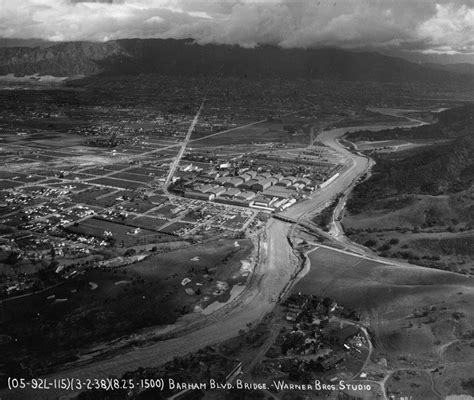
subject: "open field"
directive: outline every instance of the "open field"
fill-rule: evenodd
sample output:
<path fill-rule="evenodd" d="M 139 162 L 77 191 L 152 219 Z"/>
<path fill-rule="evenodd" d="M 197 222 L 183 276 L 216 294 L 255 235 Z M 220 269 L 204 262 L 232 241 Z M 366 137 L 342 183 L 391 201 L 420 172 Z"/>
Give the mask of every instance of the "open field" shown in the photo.
<path fill-rule="evenodd" d="M 357 150 L 364 151 L 373 151 L 382 153 L 387 152 L 403 151 L 423 146 L 428 146 L 432 145 L 436 143 L 441 143 L 445 140 L 410 140 L 412 141 L 405 140 L 395 139 L 393 140 L 369 141 L 365 141 L 355 142 Z"/>
<path fill-rule="evenodd" d="M 153 168 L 137 167 L 133 168 L 127 170 L 128 173 L 138 174 L 150 176 L 154 175 L 157 173 L 157 169 Z"/>
<path fill-rule="evenodd" d="M 105 177 L 101 178 L 99 178 L 91 180 L 90 182 L 94 184 L 107 186 L 109 187 L 127 189 L 136 189 L 143 186 L 143 184 L 144 183 L 127 180 L 123 180 Z"/>
<path fill-rule="evenodd" d="M 161 232 L 173 234 L 177 234 L 183 229 L 188 229 L 192 227 L 192 224 L 187 223 L 183 222 L 175 222 L 161 229 Z"/>
<path fill-rule="evenodd" d="M 91 200 L 91 199 L 87 200 L 88 204 L 96 205 L 102 207 L 110 207 L 117 204 L 122 202 L 124 197 L 127 197 L 131 195 L 131 191 L 126 189 L 122 190 L 108 187 L 104 188 L 100 187 L 101 190 L 106 190 L 111 194 L 97 197 Z M 82 193 L 78 195 L 80 197 Z"/>
<path fill-rule="evenodd" d="M 132 181 L 139 182 L 147 183 L 153 180 L 155 178 L 152 176 L 142 175 L 128 172 L 120 172 L 115 174 L 109 175 L 113 178 L 119 179 L 123 179 L 128 181 Z"/>
<path fill-rule="evenodd" d="M 263 122 L 258 124 L 241 128 L 234 129 L 229 132 L 195 142 L 191 142 L 195 139 L 199 139 L 199 136 L 192 136 L 190 147 L 206 147 L 208 146 L 233 145 L 268 143 L 301 143 L 308 144 L 310 136 L 308 132 L 301 131 L 298 133 L 290 133 L 284 130 L 282 123 L 272 122 Z"/>
<path fill-rule="evenodd" d="M 390 126 L 397 123 L 403 122 L 403 118 L 398 116 L 382 114 L 377 112 L 371 111 L 370 109 L 366 109 L 361 111 L 356 115 L 352 117 L 348 117 L 334 124 L 335 127 L 349 127 L 357 125 L 366 125 L 377 124 L 381 125 L 386 124 Z"/>
<path fill-rule="evenodd" d="M 465 191 L 454 194 L 434 196 L 426 195 L 409 195 L 395 196 L 377 200 L 371 204 L 371 208 L 355 215 L 347 212 L 343 220 L 344 231 L 353 240 L 369 247 L 386 257 L 392 257 L 410 259 L 416 263 L 420 263 L 442 269 L 472 273 L 474 266 L 472 261 L 474 241 L 472 229 L 474 221 L 469 205 L 471 201 L 472 191 Z"/>
<path fill-rule="evenodd" d="M 127 221 L 127 223 L 135 225 L 145 229 L 156 230 L 163 225 L 168 222 L 167 220 L 155 217 L 147 216 L 140 216 L 142 217 L 137 217 Z"/>
<path fill-rule="evenodd" d="M 67 230 L 74 233 L 89 236 L 93 236 L 102 239 L 106 239 L 105 231 L 112 232 L 112 237 L 117 245 L 125 247 L 146 243 L 151 241 L 156 243 L 176 240 L 176 238 L 166 234 L 159 234 L 154 231 L 142 229 L 135 233 L 135 228 L 131 226 L 95 218 L 90 218 L 81 222 L 76 225 L 69 226 Z"/>
<path fill-rule="evenodd" d="M 122 205 L 125 210 L 139 213 L 143 213 L 148 211 L 156 207 L 157 207 L 157 205 L 148 200 L 143 200 L 139 198 L 136 199 L 128 202 L 127 202 Z"/>
<path fill-rule="evenodd" d="M 249 259 L 252 248 L 251 242 L 246 239 L 237 241 L 227 240 L 210 242 L 204 245 L 190 247 L 150 257 L 146 260 L 122 269 L 138 274 L 146 279 L 151 278 L 167 282 L 166 287 L 167 296 L 178 296 L 184 304 L 198 304 L 203 308 L 208 304 L 214 301 L 226 301 L 234 284 L 242 283 L 246 275 L 241 273 L 241 262 Z M 194 294 L 186 294 L 185 289 L 192 289 Z M 187 278 L 190 282 L 183 284 L 183 280 Z M 224 281 L 227 285 L 219 284 Z"/>
<path fill-rule="evenodd" d="M 474 300 L 474 283 L 471 278 L 447 272 L 413 266 L 407 267 L 386 265 L 347 254 L 324 248 L 318 248 L 308 255 L 311 262 L 310 272 L 298 282 L 293 291 L 325 296 L 337 299 L 342 304 L 358 309 L 367 320 L 375 348 L 372 361 L 377 362 L 384 358 L 387 362 L 387 373 L 402 368 L 409 370 L 429 370 L 438 368 L 440 373 L 435 375 L 435 381 L 442 382 L 457 372 L 464 376 L 467 366 L 472 369 L 474 363 L 472 359 L 466 361 L 462 351 L 446 352 L 445 348 L 454 342 L 462 343 L 466 339 L 471 338 L 474 325 L 474 314 L 471 305 Z M 438 390 L 445 394 L 465 393 L 458 381 L 457 385 L 437 385 Z M 410 382 L 401 381 L 403 395 L 417 395 L 416 390 L 410 387 Z"/>
<path fill-rule="evenodd" d="M 0 180 L 0 188 L 1 190 L 5 189 L 9 189 L 21 186 L 23 184 L 20 182 L 15 182 L 7 180 Z"/>
<path fill-rule="evenodd" d="M 216 301 L 225 302 L 229 297 L 233 286 L 245 282 L 248 272 L 242 271 L 241 260 L 249 260 L 252 248 L 249 240 L 220 241 L 173 251 L 165 254 L 152 255 L 144 261 L 109 271 L 93 269 L 48 291 L 3 303 L 3 322 L 9 322 L 5 333 L 17 339 L 17 344 L 1 351 L 7 351 L 9 359 L 22 360 L 29 366 L 40 356 L 43 363 L 68 359 L 72 360 L 80 349 L 93 343 L 116 338 L 150 326 L 173 323 L 181 315 L 201 309 Z M 35 364 L 35 368 L 44 369 L 46 364 L 39 365 Z M 38 331 L 46 332 L 40 337 L 36 336 Z M 183 284 L 185 278 L 190 280 Z"/>
<path fill-rule="evenodd" d="M 451 226 L 466 227 L 472 223 L 470 213 L 461 206 L 468 204 L 469 198 L 459 195 L 454 200 L 445 195 L 434 196 L 426 195 L 399 195 L 378 200 L 373 203 L 371 210 L 355 215 L 348 214 L 344 219 L 344 225 L 350 228 L 357 228 L 366 229 L 371 228 L 378 229 L 413 228 L 417 226 L 420 228 L 434 226 L 443 226 L 447 227 Z"/>
<path fill-rule="evenodd" d="M 100 175 L 98 176 L 106 175 L 111 173 L 111 169 L 92 167 L 94 168 L 89 168 L 82 170 L 82 173 L 86 174 L 95 175 Z"/>
<path fill-rule="evenodd" d="M 80 192 L 71 196 L 72 200 L 78 203 L 84 203 L 92 205 L 96 205 L 103 206 L 103 199 L 118 191 L 110 188 L 92 186 L 88 189 Z M 120 197 L 117 194 L 116 197 Z"/>

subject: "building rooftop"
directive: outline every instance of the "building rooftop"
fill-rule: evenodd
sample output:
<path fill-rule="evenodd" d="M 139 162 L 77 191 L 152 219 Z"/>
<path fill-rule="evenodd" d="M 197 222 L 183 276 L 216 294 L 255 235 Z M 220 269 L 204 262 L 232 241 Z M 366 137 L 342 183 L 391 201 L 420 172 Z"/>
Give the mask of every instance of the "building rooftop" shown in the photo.
<path fill-rule="evenodd" d="M 303 184 L 307 185 L 311 184 L 311 180 L 308 178 L 304 178 L 304 177 L 302 178 L 297 178 L 296 182 L 301 183 L 305 183 Z"/>
<path fill-rule="evenodd" d="M 194 192 L 195 191 L 203 193 L 209 192 L 210 190 L 214 188 L 214 186 L 212 185 L 206 184 L 202 184 L 204 185 L 199 185 L 194 188 Z"/>
<path fill-rule="evenodd" d="M 249 186 L 249 187 L 253 185 L 254 184 L 259 183 L 259 181 L 255 179 L 252 179 L 245 183 L 245 185 Z"/>
<path fill-rule="evenodd" d="M 271 185 L 276 181 L 271 178 L 263 178 L 265 179 L 261 179 L 256 182 L 257 184 L 266 185 Z"/>
<path fill-rule="evenodd" d="M 229 183 L 235 185 L 235 186 L 239 185 L 243 183 L 243 179 L 239 177 L 233 177 L 228 180 Z"/>
<path fill-rule="evenodd" d="M 205 192 L 207 193 L 211 193 L 217 195 L 224 193 L 227 190 L 222 186 L 217 186 Z"/>
<path fill-rule="evenodd" d="M 294 190 L 283 188 L 285 187 L 279 186 L 274 186 L 272 187 L 267 189 L 263 191 L 263 194 L 269 196 L 274 196 L 280 198 L 288 199 L 289 198 L 295 194 Z"/>
<path fill-rule="evenodd" d="M 254 192 L 250 191 L 247 191 L 239 193 L 236 197 L 240 199 L 249 200 L 253 199 L 256 195 Z"/>
<path fill-rule="evenodd" d="M 217 178 L 216 177 L 215 182 L 220 183 L 225 183 L 230 181 L 228 180 L 232 179 L 230 177 L 226 177 L 222 176 Z"/>
<path fill-rule="evenodd" d="M 237 195 L 241 193 L 241 191 L 239 189 L 235 188 L 228 188 L 224 195 L 231 197 L 237 196 Z"/>

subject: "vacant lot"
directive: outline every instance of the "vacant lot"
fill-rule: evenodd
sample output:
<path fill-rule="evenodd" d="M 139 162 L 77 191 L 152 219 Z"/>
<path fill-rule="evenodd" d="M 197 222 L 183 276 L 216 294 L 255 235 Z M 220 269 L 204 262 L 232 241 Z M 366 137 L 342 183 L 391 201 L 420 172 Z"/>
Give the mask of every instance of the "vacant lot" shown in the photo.
<path fill-rule="evenodd" d="M 92 183 L 100 185 L 108 186 L 116 188 L 121 188 L 133 190 L 138 188 L 144 186 L 144 183 L 140 182 L 130 181 L 121 180 L 112 178 L 105 177 L 103 178 L 99 178 L 89 181 Z"/>
<path fill-rule="evenodd" d="M 115 174 L 111 175 L 111 177 L 119 179 L 129 180 L 131 181 L 142 182 L 146 183 L 151 181 L 155 178 L 153 176 L 143 175 L 127 172 L 120 172 Z"/>
<path fill-rule="evenodd" d="M 237 241 L 231 240 L 221 240 L 208 243 L 153 256 L 142 262 L 125 267 L 123 269 L 140 275 L 147 281 L 151 279 L 158 279 L 166 285 L 166 289 L 156 295 L 165 300 L 169 298 L 179 299 L 180 304 L 185 304 L 190 307 L 196 305 L 202 308 L 215 301 L 225 301 L 229 298 L 232 287 L 236 284 L 243 283 L 246 278 L 246 273 L 241 270 L 241 261 L 248 261 L 252 248 L 251 242 L 246 239 Z"/>
<path fill-rule="evenodd" d="M 141 229 L 135 233 L 135 226 L 122 224 L 95 218 L 90 218 L 75 225 L 68 226 L 67 230 L 74 233 L 89 236 L 93 236 L 100 239 L 106 239 L 105 231 L 111 232 L 112 234 L 113 243 L 118 246 L 127 247 L 138 245 L 151 242 L 157 243 L 160 242 L 173 241 L 177 239 L 165 233 L 161 234 L 145 229 Z"/>
<path fill-rule="evenodd" d="M 169 221 L 156 217 L 142 216 L 136 218 L 130 219 L 129 218 L 128 223 L 141 227 L 145 229 L 148 229 L 156 231 L 162 226 Z"/>
<path fill-rule="evenodd" d="M 167 233 L 176 234 L 183 229 L 190 229 L 192 226 L 192 224 L 183 222 L 175 222 L 161 229 L 161 232 Z"/>
<path fill-rule="evenodd" d="M 157 205 L 148 200 L 143 200 L 138 198 L 132 201 L 123 204 L 124 209 L 128 210 L 126 211 L 131 211 L 139 213 L 143 213 L 148 211 L 153 208 L 157 207 Z"/>
<path fill-rule="evenodd" d="M 301 143 L 308 144 L 310 136 L 309 132 L 297 131 L 291 133 L 284 130 L 284 124 L 275 122 L 262 122 L 262 123 L 243 128 L 239 128 L 207 139 L 203 139 L 192 143 L 191 147 L 215 146 L 226 145 L 224 146 L 261 143 Z M 192 136 L 191 140 L 198 138 L 200 136 Z"/>
<path fill-rule="evenodd" d="M 161 172 L 159 170 L 152 168 L 140 167 L 136 167 L 128 170 L 127 172 L 137 174 L 145 175 L 149 175 L 151 176 Z"/>
<path fill-rule="evenodd" d="M 85 174 L 96 175 L 102 176 L 108 174 L 109 174 L 113 171 L 104 168 L 92 167 L 94 168 L 89 168 L 81 171 Z"/>
<path fill-rule="evenodd" d="M 128 198 L 133 195 L 133 192 L 126 190 L 121 190 L 110 188 L 100 188 L 106 190 L 111 194 L 98 197 L 95 198 L 95 200 L 91 200 L 97 205 L 103 207 L 110 207 L 123 201 L 124 201 L 124 198 Z"/>
<path fill-rule="evenodd" d="M 115 192 L 115 190 L 110 188 L 92 187 L 89 189 L 73 195 L 72 194 L 71 199 L 75 202 L 80 203 L 84 203 L 92 205 L 97 205 L 102 206 L 100 199 L 104 198 L 111 194 Z"/>
<path fill-rule="evenodd" d="M 156 215 L 159 217 L 168 218 L 166 219 L 171 219 L 176 217 L 176 214 L 171 211 L 176 209 L 176 206 L 172 204 L 167 204 L 151 212 L 152 215 Z"/>
<path fill-rule="evenodd" d="M 22 184 L 22 183 L 17 181 L 17 182 L 10 181 L 6 180 L 0 180 L 0 189 L 9 189 L 23 185 Z"/>

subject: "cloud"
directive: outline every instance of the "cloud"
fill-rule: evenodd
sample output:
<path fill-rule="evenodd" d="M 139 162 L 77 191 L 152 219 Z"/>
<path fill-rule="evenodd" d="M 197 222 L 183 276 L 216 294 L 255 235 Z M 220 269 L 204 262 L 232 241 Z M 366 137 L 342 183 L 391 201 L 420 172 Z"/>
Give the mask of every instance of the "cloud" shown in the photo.
<path fill-rule="evenodd" d="M 457 53 L 470 53 L 474 52 L 474 7 L 465 5 L 456 8 L 453 4 L 442 5 L 438 4 L 436 7 L 436 14 L 432 17 L 421 24 L 418 29 L 419 35 L 427 41 L 430 46 L 426 51 L 431 52 L 448 53 L 446 52 Z"/>
<path fill-rule="evenodd" d="M 193 38 L 202 43 L 221 43 L 254 46 L 258 44 L 273 44 L 285 47 L 310 47 L 325 46 L 391 48 L 398 48 L 402 50 L 447 53 L 474 53 L 474 0 L 361 0 L 125 0 L 0 0 L 0 38 L 38 38 L 61 41 L 68 40 L 92 40 L 101 41 L 128 37 Z"/>

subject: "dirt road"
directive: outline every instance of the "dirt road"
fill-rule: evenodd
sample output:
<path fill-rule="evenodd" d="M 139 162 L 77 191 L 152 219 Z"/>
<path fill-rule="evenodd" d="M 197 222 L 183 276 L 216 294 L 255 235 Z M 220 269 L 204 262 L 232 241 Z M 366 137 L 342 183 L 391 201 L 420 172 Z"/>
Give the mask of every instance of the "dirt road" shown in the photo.
<path fill-rule="evenodd" d="M 216 344 L 236 336 L 239 330 L 261 319 L 264 315 L 272 310 L 282 291 L 288 283 L 296 270 L 298 263 L 292 251 L 287 238 L 291 225 L 280 220 L 270 219 L 266 227 L 266 238 L 261 247 L 260 261 L 251 284 L 246 293 L 227 314 L 214 320 L 210 319 L 209 324 L 200 329 L 175 338 L 131 350 L 108 359 L 95 361 L 91 364 L 56 373 L 48 378 L 109 378 L 113 376 L 120 377 L 124 372 L 163 364 L 177 357 L 181 357 L 207 346 Z M 322 132 L 317 139 L 345 156 L 348 161 L 346 167 L 333 183 L 313 194 L 311 199 L 296 205 L 287 211 L 288 216 L 295 218 L 312 214 L 325 207 L 335 196 L 348 190 L 356 179 L 367 171 L 370 166 L 370 159 L 351 152 L 343 147 L 337 140 L 347 132 L 356 129 L 378 129 L 385 127 L 373 127 L 342 128 L 334 129 Z M 30 390 L 10 392 L 2 390 L 0 394 L 1 399 L 55 399 L 67 393 L 60 391 L 45 391 L 41 392 Z"/>

